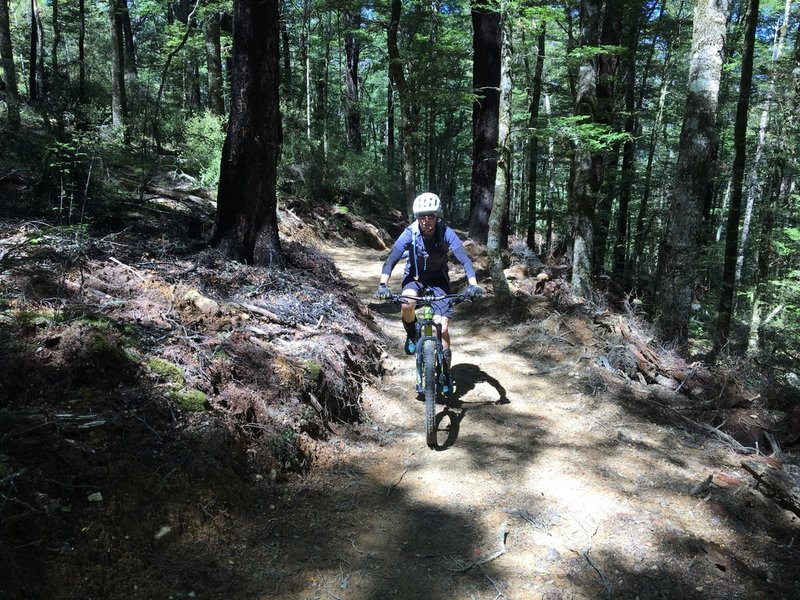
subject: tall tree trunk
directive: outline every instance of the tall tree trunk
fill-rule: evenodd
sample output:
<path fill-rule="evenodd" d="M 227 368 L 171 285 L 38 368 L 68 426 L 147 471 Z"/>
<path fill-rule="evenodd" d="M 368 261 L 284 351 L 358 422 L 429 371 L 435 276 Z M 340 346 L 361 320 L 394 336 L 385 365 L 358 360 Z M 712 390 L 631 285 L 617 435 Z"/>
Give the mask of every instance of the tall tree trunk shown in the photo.
<path fill-rule="evenodd" d="M 133 85 L 137 75 L 137 67 L 136 52 L 130 15 L 128 0 L 119 0 L 122 22 L 124 42 L 124 66 L 126 81 L 127 84 Z"/>
<path fill-rule="evenodd" d="M 724 263 L 722 283 L 713 351 L 716 356 L 727 344 L 729 339 L 736 279 L 736 266 L 737 260 L 744 174 L 746 155 L 746 137 L 753 69 L 754 47 L 759 5 L 759 0 L 749 0 L 746 21 L 740 83 L 734 131 L 734 153 L 731 182 L 731 193 L 726 234 Z"/>
<path fill-rule="evenodd" d="M 208 102 L 210 111 L 216 115 L 222 116 L 225 110 L 223 94 L 223 86 L 221 52 L 220 31 L 220 12 L 214 11 L 206 18 L 204 30 L 204 38 L 208 79 Z"/>
<path fill-rule="evenodd" d="M 216 228 L 211 243 L 230 259 L 272 268 L 281 268 L 284 264 L 278 232 L 276 183 L 279 153 L 282 142 L 282 131 L 279 107 L 279 45 L 278 0 L 234 0 L 234 15 L 232 93 L 231 112 L 221 165 Z"/>
<path fill-rule="evenodd" d="M 646 224 L 650 200 L 652 176 L 655 154 L 661 132 L 666 105 L 666 101 L 672 79 L 671 73 L 673 48 L 677 45 L 681 36 L 680 27 L 675 36 L 668 39 L 664 55 L 656 116 L 652 126 L 649 138 L 647 160 L 644 175 L 643 189 L 635 224 L 635 231 L 633 249 L 631 257 L 631 269 L 634 285 L 641 285 L 640 274 L 645 248 L 645 242 L 649 235 L 651 225 Z M 651 50 L 647 62 L 650 62 L 652 54 L 656 52 L 658 39 L 658 34 L 654 33 L 650 46 Z M 680 23 L 683 18 L 683 2 L 680 3 L 675 20 Z M 662 7 L 658 14 L 658 22 L 660 23 L 665 13 L 663 9 L 664 0 L 662 0 Z M 639 103 L 641 107 L 644 97 L 640 95 Z"/>
<path fill-rule="evenodd" d="M 85 52 L 85 37 L 86 29 L 85 6 L 85 0 L 79 0 L 78 47 L 79 79 L 78 94 L 79 102 L 83 103 L 86 99 L 86 75 Z"/>
<path fill-rule="evenodd" d="M 792 0 L 785 0 L 784 15 L 775 32 L 769 85 L 762 109 L 759 130 L 758 141 L 748 180 L 747 195 L 747 203 L 742 226 L 739 248 L 737 259 L 735 280 L 739 282 L 741 278 L 751 223 L 755 202 L 760 193 L 760 174 L 763 168 L 762 163 L 765 149 L 772 102 L 775 94 L 778 61 L 781 57 L 791 11 Z"/>
<path fill-rule="evenodd" d="M 771 167 L 771 178 L 776 181 L 772 189 L 763 211 L 758 255 L 756 280 L 753 285 L 752 302 L 749 333 L 746 353 L 748 357 L 752 358 L 756 356 L 760 350 L 764 287 L 770 276 L 770 268 L 775 262 L 775 258 L 772 248 L 772 239 L 775 222 L 776 209 L 784 197 L 788 196 L 788 190 L 791 186 L 785 174 L 783 160 L 775 160 Z"/>
<path fill-rule="evenodd" d="M 67 76 L 66 72 L 62 74 L 59 62 L 59 48 L 62 38 L 61 33 L 60 12 L 59 0 L 51 0 L 52 12 L 52 21 L 53 37 L 51 45 L 51 73 L 49 86 L 50 90 L 49 94 L 51 107 L 49 111 L 55 118 L 59 134 L 63 133 L 65 126 L 64 117 L 66 102 L 64 91 Z"/>
<path fill-rule="evenodd" d="M 13 58 L 13 48 L 10 27 L 8 4 L 8 0 L 0 0 L 0 57 L 2 57 L 3 70 L 6 86 L 7 122 L 8 128 L 12 131 L 18 131 L 20 124 L 20 101 L 18 91 L 16 71 Z"/>
<path fill-rule="evenodd" d="M 293 98 L 294 92 L 292 77 L 290 41 L 287 23 L 288 19 L 288 12 L 285 0 L 281 2 L 281 16 L 280 21 L 282 50 L 281 55 L 283 61 L 281 74 L 282 96 L 285 102 Z"/>
<path fill-rule="evenodd" d="M 605 258 L 613 206 L 613 200 L 617 193 L 618 181 L 617 177 L 620 151 L 620 142 L 616 141 L 610 153 L 610 176 L 604 186 L 605 166 L 606 156 L 600 155 L 600 179 L 601 189 L 605 186 L 607 193 L 598 195 L 596 204 L 597 218 L 595 223 L 594 242 L 592 261 L 592 275 L 596 276 L 605 270 Z M 597 106 L 593 121 L 611 128 L 613 123 L 615 86 L 620 59 L 616 53 L 608 53 L 597 56 L 597 83 L 596 90 Z M 623 0 L 609 0 L 601 4 L 601 15 L 600 46 L 619 46 L 621 41 L 623 14 Z"/>
<path fill-rule="evenodd" d="M 539 145 L 539 137 L 536 130 L 539 126 L 538 122 L 541 97 L 545 51 L 546 33 L 546 26 L 543 21 L 538 37 L 536 63 L 534 69 L 533 80 L 530 87 L 531 91 L 529 102 L 529 124 L 533 134 L 530 141 L 529 158 L 529 172 L 527 214 L 528 225 L 526 235 L 526 246 L 532 250 L 536 250 L 536 243 L 535 239 L 537 214 L 536 206 L 537 202 L 537 196 Z"/>
<path fill-rule="evenodd" d="M 395 155 L 395 126 L 394 121 L 395 117 L 393 84 L 390 72 L 387 77 L 387 113 L 386 132 L 385 136 L 386 140 L 386 161 L 387 173 L 391 175 L 394 171 Z"/>
<path fill-rule="evenodd" d="M 112 124 L 115 129 L 121 131 L 126 135 L 127 106 L 125 81 L 123 23 L 120 0 L 111 0 L 110 5 L 111 42 L 112 94 Z"/>
<path fill-rule="evenodd" d="M 314 109 L 312 117 L 312 134 L 316 135 L 316 139 L 321 140 L 324 158 L 328 156 L 329 144 L 328 128 L 329 122 L 329 74 L 332 48 L 330 32 L 330 14 L 328 14 L 328 28 L 323 28 L 320 20 L 325 47 L 324 54 L 319 68 L 316 73 L 315 86 L 315 96 Z"/>
<path fill-rule="evenodd" d="M 53 37 L 51 45 L 51 61 L 52 79 L 57 94 L 58 82 L 60 77 L 59 56 L 59 46 L 61 42 L 61 33 L 59 13 L 59 0 L 51 0 L 52 12 L 52 19 Z"/>
<path fill-rule="evenodd" d="M 508 306 L 512 299 L 510 288 L 504 274 L 502 251 L 504 247 L 504 226 L 507 220 L 511 187 L 511 163 L 512 159 L 511 136 L 512 106 L 512 83 L 511 76 L 512 62 L 511 29 L 507 6 L 503 6 L 501 29 L 501 73 L 499 86 L 498 143 L 498 157 L 493 209 L 491 213 L 487 240 L 488 260 L 496 303 L 501 306 Z"/>
<path fill-rule="evenodd" d="M 545 217 L 545 228 L 542 252 L 547 255 L 552 252 L 554 208 L 555 180 L 555 141 L 554 137 L 551 133 L 548 138 L 546 190 L 542 202 L 542 206 Z M 544 100 L 544 105 L 545 113 L 549 126 L 551 117 L 551 107 L 549 95 L 545 93 Z"/>
<path fill-rule="evenodd" d="M 664 238 L 660 246 L 656 288 L 656 325 L 662 339 L 675 344 L 678 349 L 685 352 L 688 348 L 689 334 L 689 316 L 696 281 L 698 253 L 703 232 L 702 209 L 709 182 L 714 176 L 713 156 L 716 145 L 716 120 L 728 7 L 727 0 L 701 0 L 695 7 L 689 83 L 680 140 L 678 161 Z"/>
<path fill-rule="evenodd" d="M 40 11 L 36 0 L 31 0 L 30 4 L 31 28 L 31 38 L 29 58 L 29 101 L 33 104 L 43 101 L 45 97 L 43 67 L 43 34 Z"/>
<path fill-rule="evenodd" d="M 200 81 L 199 66 L 193 51 L 190 50 L 189 55 L 186 60 L 184 72 L 185 76 L 185 88 L 186 108 L 189 114 L 193 115 L 200 109 L 202 102 L 201 98 Z"/>
<path fill-rule="evenodd" d="M 156 107 L 155 116 L 153 120 L 154 134 L 157 147 L 161 148 L 161 142 L 159 130 L 161 101 L 166 84 L 170 66 L 173 59 L 184 47 L 194 26 L 194 16 L 199 6 L 200 0 L 196 0 L 194 7 L 189 11 L 188 2 L 181 0 L 180 4 L 170 6 L 176 6 L 180 9 L 177 19 L 186 24 L 183 36 L 177 45 L 171 49 L 166 58 L 162 71 L 156 101 Z M 172 14 L 171 9 L 169 14 Z"/>
<path fill-rule="evenodd" d="M 571 164 L 569 210 L 571 242 L 572 272 L 571 283 L 573 295 L 578 298 L 590 299 L 593 287 L 591 277 L 593 271 L 594 251 L 595 204 L 602 177 L 603 163 L 603 156 L 586 148 L 577 148 L 574 152 Z M 576 89 L 576 101 L 574 111 L 575 116 L 586 116 L 590 122 L 595 118 L 597 105 L 598 67 L 596 59 L 589 59 L 580 64 Z M 581 47 L 597 46 L 600 38 L 601 0 L 587 0 L 582 3 L 581 24 Z"/>
<path fill-rule="evenodd" d="M 612 278 L 623 286 L 627 286 L 626 275 L 630 274 L 627 265 L 629 208 L 634 175 L 635 155 L 635 139 L 638 128 L 635 98 L 636 76 L 636 56 L 638 48 L 641 13 L 638 9 L 629 16 L 626 63 L 624 80 L 625 108 L 626 116 L 624 128 L 627 136 L 623 146 L 619 201 L 616 222 L 616 235 L 612 252 Z M 644 88 L 647 81 L 643 81 Z"/>
<path fill-rule="evenodd" d="M 410 96 L 407 85 L 402 61 L 400 57 L 398 43 L 398 31 L 402 5 L 401 0 L 392 0 L 391 9 L 391 15 L 387 39 L 391 78 L 397 89 L 400 106 L 403 165 L 403 187 L 409 215 L 412 214 L 412 208 L 413 198 L 417 191 L 416 156 L 414 142 L 414 138 L 416 130 L 414 122 Z"/>
<path fill-rule="evenodd" d="M 487 242 L 490 215 L 492 208 L 497 166 L 498 121 L 501 48 L 500 14 L 493 8 L 493 3 L 488 0 L 474 0 L 472 11 L 473 37 L 473 86 L 476 99 L 473 104 L 473 151 L 469 227 L 469 237 L 481 243 Z"/>
<path fill-rule="evenodd" d="M 345 43 L 346 66 L 345 71 L 345 126 L 346 142 L 349 148 L 360 152 L 362 148 L 361 115 L 359 104 L 359 90 L 358 71 L 360 55 L 360 43 L 357 33 L 361 25 L 361 19 L 360 12 L 346 12 L 345 17 L 346 26 Z"/>

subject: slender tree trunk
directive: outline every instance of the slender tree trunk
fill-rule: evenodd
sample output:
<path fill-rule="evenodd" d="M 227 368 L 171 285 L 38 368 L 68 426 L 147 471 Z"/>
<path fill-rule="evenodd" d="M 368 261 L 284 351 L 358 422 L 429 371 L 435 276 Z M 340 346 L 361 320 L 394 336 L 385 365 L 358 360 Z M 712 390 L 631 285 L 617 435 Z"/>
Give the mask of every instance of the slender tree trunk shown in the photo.
<path fill-rule="evenodd" d="M 754 47 L 759 5 L 759 0 L 749 0 L 746 21 L 740 83 L 734 131 L 734 154 L 732 171 L 731 192 L 726 235 L 724 265 L 716 331 L 714 337 L 714 354 L 716 355 L 728 344 L 733 308 L 733 301 L 736 283 L 736 266 L 737 260 L 744 174 L 746 155 L 746 137 L 753 69 Z"/>
<path fill-rule="evenodd" d="M 474 0 L 472 11 L 473 37 L 473 86 L 476 99 L 473 104 L 473 150 L 469 229 L 469 237 L 482 244 L 487 242 L 490 215 L 492 208 L 497 166 L 498 123 L 501 46 L 500 15 L 489 0 Z"/>
<path fill-rule="evenodd" d="M 360 42 L 357 33 L 361 25 L 361 19 L 360 12 L 347 12 L 345 16 L 346 27 L 345 42 L 346 65 L 345 72 L 345 126 L 346 142 L 349 148 L 359 152 L 362 148 L 361 115 L 359 104 L 359 90 L 358 71 L 360 55 Z"/>
<path fill-rule="evenodd" d="M 306 127 L 306 139 L 310 142 L 312 138 L 312 119 L 311 96 L 311 76 L 312 78 L 310 50 L 308 46 L 308 41 L 310 37 L 310 32 L 308 32 L 305 38 L 305 43 L 303 47 L 304 57 L 304 84 L 303 88 L 304 92 Z"/>
<path fill-rule="evenodd" d="M 416 155 L 414 144 L 414 136 L 416 129 L 402 61 L 400 57 L 398 43 L 398 31 L 402 5 L 401 0 L 392 0 L 390 22 L 387 39 L 391 78 L 396 87 L 400 104 L 401 118 L 401 132 L 402 142 L 404 196 L 407 203 L 408 213 L 412 214 L 412 202 L 417 190 Z"/>
<path fill-rule="evenodd" d="M 221 165 L 216 230 L 210 243 L 231 259 L 272 268 L 283 268 L 284 262 L 278 233 L 276 188 L 278 159 L 282 140 L 282 131 L 279 107 L 280 90 L 278 0 L 234 0 L 233 68 L 231 112 Z"/>
<path fill-rule="evenodd" d="M 184 73 L 185 74 L 186 108 L 190 115 L 195 114 L 200 108 L 202 103 L 201 96 L 199 66 L 193 51 L 190 51 L 186 61 Z"/>
<path fill-rule="evenodd" d="M 280 21 L 282 50 L 281 55 L 283 61 L 281 74 L 282 88 L 282 95 L 285 101 L 293 99 L 294 93 L 291 64 L 291 54 L 289 33 L 287 24 L 288 18 L 288 12 L 285 0 L 281 4 L 281 9 L 282 13 Z"/>
<path fill-rule="evenodd" d="M 626 275 L 630 274 L 627 264 L 629 208 L 635 168 L 635 139 L 638 128 L 635 98 L 636 74 L 636 57 L 639 41 L 640 15 L 638 11 L 629 17 L 626 64 L 624 81 L 625 105 L 626 116 L 624 129 L 627 136 L 623 146 L 619 201 L 616 222 L 616 235 L 612 252 L 612 278 L 624 287 L 628 284 Z M 645 88 L 646 81 L 642 81 Z"/>
<path fill-rule="evenodd" d="M 762 109 L 759 129 L 758 142 L 751 167 L 747 191 L 747 203 L 742 226 L 739 248 L 737 259 L 735 279 L 738 283 L 741 279 L 751 222 L 755 203 L 760 191 L 760 174 L 763 169 L 763 158 L 765 149 L 772 102 L 775 94 L 778 61 L 781 57 L 786 35 L 787 26 L 790 18 L 792 0 L 786 0 L 783 18 L 775 32 L 769 85 Z"/>
<path fill-rule="evenodd" d="M 577 148 L 574 152 L 571 165 L 569 211 L 571 242 L 572 274 L 571 278 L 572 294 L 577 298 L 590 299 L 593 287 L 591 277 L 593 271 L 595 222 L 595 204 L 601 183 L 603 166 L 603 158 L 601 154 L 585 148 Z M 598 66 L 595 59 L 584 60 L 579 67 L 574 115 L 587 117 L 589 121 L 594 120 L 597 104 Z M 588 0 L 582 4 L 581 47 L 598 46 L 600 33 L 601 0 Z"/>
<path fill-rule="evenodd" d="M 223 94 L 223 85 L 221 51 L 220 32 L 220 13 L 215 11 L 208 15 L 204 29 L 204 37 L 208 78 L 208 104 L 212 113 L 219 116 L 223 115 L 225 110 Z"/>
<path fill-rule="evenodd" d="M 316 129 L 315 133 L 322 142 L 323 154 L 324 158 L 328 156 L 329 144 L 328 128 L 329 120 L 329 70 L 332 62 L 331 55 L 330 16 L 328 14 L 328 27 L 322 30 L 325 40 L 325 49 L 321 67 L 317 73 L 315 85 L 315 96 L 314 113 L 313 118 Z"/>
<path fill-rule="evenodd" d="M 120 0 L 111 0 L 110 4 L 111 42 L 112 94 L 112 123 L 114 128 L 126 135 L 127 105 L 125 80 L 123 24 Z"/>
<path fill-rule="evenodd" d="M 542 201 L 545 218 L 545 230 L 543 243 L 543 247 L 539 253 L 547 254 L 552 252 L 553 230 L 553 215 L 555 172 L 555 141 L 552 133 L 548 138 L 546 190 Z M 544 100 L 544 105 L 545 113 L 549 126 L 551 115 L 551 107 L 549 95 L 545 93 Z"/>
<path fill-rule="evenodd" d="M 775 221 L 776 207 L 780 205 L 782 198 L 788 195 L 788 189 L 791 185 L 786 176 L 782 160 L 776 160 L 771 169 L 772 178 L 778 182 L 772 186 L 772 191 L 764 208 L 762 219 L 762 228 L 759 245 L 756 280 L 753 285 L 753 295 L 747 348 L 746 353 L 748 357 L 753 358 L 758 354 L 761 344 L 761 337 L 764 285 L 769 279 L 771 266 L 776 260 L 772 248 L 772 240 Z"/>
<path fill-rule="evenodd" d="M 596 276 L 605 271 L 605 259 L 614 199 L 617 193 L 620 142 L 616 141 L 613 146 L 608 163 L 611 167 L 608 171 L 611 176 L 606 178 L 606 156 L 600 155 L 600 179 L 601 189 L 605 188 L 606 192 L 598 195 L 596 206 L 597 219 L 595 223 L 594 244 L 592 260 L 592 275 Z M 620 59 L 615 52 L 597 56 L 597 84 L 596 88 L 597 106 L 593 121 L 611 128 L 613 123 L 615 86 Z M 601 46 L 619 46 L 621 41 L 623 14 L 623 0 L 611 0 L 602 4 L 600 42 Z M 604 186 L 603 178 L 607 179 Z"/>
<path fill-rule="evenodd" d="M 59 0 L 51 0 L 53 37 L 51 45 L 51 61 L 52 79 L 54 83 L 54 87 L 58 88 L 57 82 L 60 76 L 59 57 L 59 46 L 61 42 L 61 34 L 59 10 Z"/>
<path fill-rule="evenodd" d="M 691 61 L 689 73 L 689 84 L 681 133 L 678 162 L 664 238 L 660 247 L 656 289 L 656 325 L 662 339 L 675 344 L 680 351 L 688 351 L 689 331 L 689 315 L 696 281 L 698 252 L 703 234 L 702 209 L 709 182 L 715 177 L 713 161 L 716 144 L 716 121 L 728 9 L 727 0 L 701 0 L 695 7 Z"/>
<path fill-rule="evenodd" d="M 536 250 L 536 228 L 537 212 L 536 208 L 537 202 L 537 194 L 539 151 L 539 137 L 536 131 L 538 124 L 542 85 L 545 52 L 546 32 L 546 27 L 543 22 L 540 29 L 537 46 L 537 54 L 529 102 L 529 124 L 533 133 L 530 143 L 529 156 L 529 172 L 527 214 L 528 225 L 526 235 L 526 246 L 532 250 Z"/>
<path fill-rule="evenodd" d="M 176 55 L 182 50 L 186 43 L 194 26 L 194 16 L 199 6 L 200 0 L 196 0 L 195 5 L 189 13 L 188 4 L 182 0 L 179 6 L 180 10 L 179 20 L 186 24 L 183 36 L 178 44 L 168 53 L 162 70 L 160 83 L 156 99 L 156 114 L 153 120 L 154 134 L 157 146 L 161 148 L 161 143 L 159 130 L 160 108 L 170 66 Z"/>
<path fill-rule="evenodd" d="M 49 86 L 50 106 L 49 112 L 53 115 L 56 121 L 59 134 L 63 133 L 65 126 L 64 117 L 66 102 L 64 91 L 67 75 L 66 73 L 62 73 L 59 61 L 59 48 L 61 44 L 62 37 L 61 35 L 60 8 L 59 0 L 51 0 L 52 12 L 52 23 L 53 37 L 51 45 L 50 57 L 51 61 L 51 73 Z"/>
<path fill-rule="evenodd" d="M 39 50 L 43 48 L 43 35 L 40 12 L 36 0 L 31 0 L 30 6 L 31 12 L 31 38 L 29 58 L 29 100 L 33 105 L 40 101 L 44 100 L 44 87 L 43 66 L 41 63 L 43 59 L 43 52 Z"/>
<path fill-rule="evenodd" d="M 125 57 L 124 64 L 126 83 L 130 86 L 135 82 L 137 75 L 137 67 L 136 52 L 130 15 L 128 0 L 119 0 L 122 22 L 124 42 L 124 55 Z"/>
<path fill-rule="evenodd" d="M 511 136 L 512 104 L 512 83 L 511 76 L 512 62 L 511 29 L 507 6 L 503 6 L 503 12 L 501 26 L 501 65 L 498 124 L 498 158 L 493 210 L 491 214 L 487 240 L 488 260 L 496 303 L 501 306 L 508 306 L 512 300 L 510 289 L 504 274 L 502 251 L 504 247 L 503 238 L 503 227 L 507 219 L 511 186 L 511 163 L 512 159 Z"/>
<path fill-rule="evenodd" d="M 79 0 L 78 46 L 79 79 L 78 96 L 79 102 L 83 103 L 86 99 L 86 75 L 85 52 L 85 35 L 86 31 L 85 4 L 85 0 Z"/>
<path fill-rule="evenodd" d="M 386 134 L 386 159 L 387 173 L 391 175 L 394 171 L 395 156 L 395 148 L 394 99 L 393 84 L 390 72 L 387 77 L 387 111 Z"/>
<path fill-rule="evenodd" d="M 13 48 L 10 27 L 8 4 L 8 0 L 0 0 L 0 57 L 2 57 L 3 72 L 6 85 L 7 123 L 8 127 L 11 131 L 18 131 L 20 126 L 20 102 L 18 90 L 16 71 L 13 58 Z"/>
<path fill-rule="evenodd" d="M 643 189 L 636 220 L 634 241 L 630 267 L 634 285 L 641 285 L 640 274 L 645 248 L 645 241 L 649 235 L 649 225 L 646 224 L 650 201 L 652 176 L 655 154 L 662 126 L 670 84 L 672 83 L 672 60 L 673 48 L 678 42 L 681 36 L 681 28 L 674 37 L 668 40 L 664 56 L 659 95 L 658 106 L 655 119 L 652 125 L 648 143 L 648 153 L 644 176 Z M 650 46 L 651 50 L 647 62 L 651 61 L 651 55 L 657 51 L 658 34 L 654 33 Z M 683 16 L 683 1 L 677 11 L 676 21 L 680 23 Z M 658 22 L 660 23 L 665 13 L 663 9 L 664 0 L 662 0 L 662 7 L 659 13 Z M 639 105 L 642 106 L 643 98 L 640 94 Z"/>

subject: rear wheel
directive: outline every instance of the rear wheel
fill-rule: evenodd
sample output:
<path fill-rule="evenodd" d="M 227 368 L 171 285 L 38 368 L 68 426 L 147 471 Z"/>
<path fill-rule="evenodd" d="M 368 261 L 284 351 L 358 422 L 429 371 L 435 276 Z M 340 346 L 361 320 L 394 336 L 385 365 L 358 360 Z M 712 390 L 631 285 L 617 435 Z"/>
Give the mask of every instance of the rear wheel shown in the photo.
<path fill-rule="evenodd" d="M 436 418 L 436 405 L 437 387 L 436 364 L 437 353 L 436 352 L 436 343 L 432 340 L 426 340 L 423 345 L 422 352 L 422 370 L 425 401 L 425 423 L 426 437 L 428 446 L 434 447 L 437 443 Z"/>

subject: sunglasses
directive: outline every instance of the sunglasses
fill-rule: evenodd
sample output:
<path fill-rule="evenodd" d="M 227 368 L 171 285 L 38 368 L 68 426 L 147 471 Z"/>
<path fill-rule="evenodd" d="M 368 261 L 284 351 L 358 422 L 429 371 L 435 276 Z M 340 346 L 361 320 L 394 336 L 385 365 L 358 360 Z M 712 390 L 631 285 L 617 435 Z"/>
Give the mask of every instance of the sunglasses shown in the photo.
<path fill-rule="evenodd" d="M 436 219 L 437 215 L 434 213 L 429 213 L 427 214 L 421 214 L 417 215 L 417 219 L 420 220 L 425 220 Z"/>

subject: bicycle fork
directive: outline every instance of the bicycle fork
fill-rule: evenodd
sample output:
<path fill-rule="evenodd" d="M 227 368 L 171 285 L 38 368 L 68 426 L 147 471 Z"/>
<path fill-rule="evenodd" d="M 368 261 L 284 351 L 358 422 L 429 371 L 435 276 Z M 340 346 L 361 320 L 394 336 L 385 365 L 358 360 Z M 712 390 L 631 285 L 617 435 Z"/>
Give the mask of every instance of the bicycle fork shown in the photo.
<path fill-rule="evenodd" d="M 433 322 L 433 311 L 431 306 L 424 306 L 422 313 L 422 321 L 418 320 L 416 325 L 417 331 L 416 362 L 416 393 L 423 393 L 423 383 L 422 379 L 423 367 L 423 352 L 424 342 L 431 339 L 436 344 L 437 364 L 435 369 L 437 382 L 443 370 L 444 361 L 443 350 L 441 342 L 441 324 Z"/>

